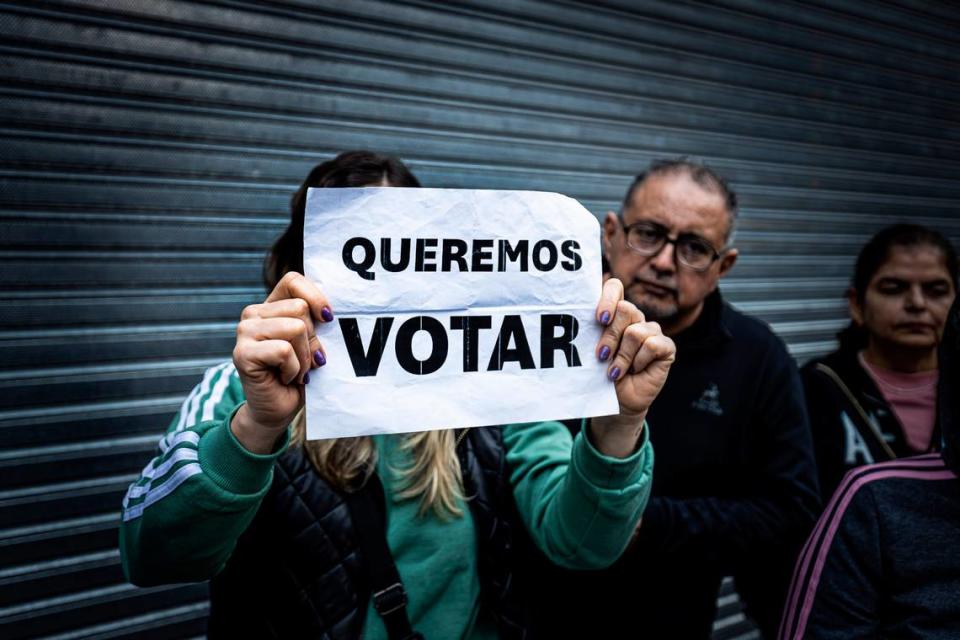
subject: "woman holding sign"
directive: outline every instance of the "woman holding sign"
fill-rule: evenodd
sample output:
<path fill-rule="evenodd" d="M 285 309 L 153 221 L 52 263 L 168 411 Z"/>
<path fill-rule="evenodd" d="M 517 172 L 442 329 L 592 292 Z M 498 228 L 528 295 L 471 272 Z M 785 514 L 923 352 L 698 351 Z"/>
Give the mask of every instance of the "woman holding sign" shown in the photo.
<path fill-rule="evenodd" d="M 262 637 L 291 638 L 522 637 L 525 623 L 520 581 L 514 579 L 515 556 L 528 539 L 553 562 L 569 568 L 599 568 L 611 564 L 628 544 L 649 497 L 653 457 L 644 426 L 645 413 L 663 385 L 675 353 L 673 344 L 624 297 L 618 280 L 605 282 L 595 320 L 605 327 L 595 352 L 619 400 L 620 414 L 589 420 L 576 438 L 557 422 L 306 442 L 302 414 L 305 384 L 323 384 L 324 351 L 314 331 L 317 324 L 334 321 L 335 303 L 303 275 L 301 243 L 307 187 L 420 186 L 400 161 L 366 152 L 351 152 L 316 167 L 293 198 L 291 225 L 272 250 L 265 272 L 270 293 L 264 302 L 243 310 L 232 361 L 211 369 L 183 405 L 154 457 L 126 494 L 120 544 L 126 577 L 139 586 L 211 579 L 210 637 Z"/>

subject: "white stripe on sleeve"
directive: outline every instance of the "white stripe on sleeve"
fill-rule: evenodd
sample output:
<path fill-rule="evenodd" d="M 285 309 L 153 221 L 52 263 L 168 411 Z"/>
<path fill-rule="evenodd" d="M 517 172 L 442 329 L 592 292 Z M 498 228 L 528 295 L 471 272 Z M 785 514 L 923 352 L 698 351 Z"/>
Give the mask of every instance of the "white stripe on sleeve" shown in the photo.
<path fill-rule="evenodd" d="M 185 423 L 187 415 L 189 412 L 189 408 L 194 398 L 200 392 L 200 385 L 196 385 L 184 400 L 179 411 L 179 419 L 176 427 L 173 431 L 177 432 L 182 431 L 185 427 Z"/>
<path fill-rule="evenodd" d="M 200 385 L 200 392 L 193 397 L 189 411 L 184 424 L 184 428 L 189 428 L 197 424 L 197 417 L 202 401 L 205 400 L 210 391 L 211 384 L 214 376 L 231 364 L 228 362 L 209 369 L 205 373 Z"/>
<path fill-rule="evenodd" d="M 182 448 L 174 451 L 162 464 L 152 471 L 150 476 L 143 475 L 151 480 L 144 485 L 132 485 L 129 489 L 125 498 L 125 506 L 128 501 L 139 497 L 149 492 L 154 479 L 162 477 L 174 466 L 179 462 L 186 460 L 193 461 L 198 461 L 198 450 L 189 448 Z"/>
<path fill-rule="evenodd" d="M 188 442 L 193 445 L 198 445 L 200 438 L 200 434 L 194 431 L 182 431 L 180 432 L 171 432 L 160 441 L 159 446 L 161 452 L 164 453 L 171 448 L 176 446 L 184 442 Z"/>
<path fill-rule="evenodd" d="M 149 492 L 144 500 L 140 503 L 124 511 L 123 516 L 123 521 L 129 521 L 141 516 L 146 508 L 166 497 L 176 489 L 189 478 L 202 472 L 198 462 L 193 462 L 180 468 L 162 484 Z"/>
<path fill-rule="evenodd" d="M 201 421 L 213 420 L 215 407 L 219 403 L 230 383 L 231 378 L 235 371 L 235 367 L 231 361 L 223 371 L 219 379 L 214 386 L 211 394 L 204 404 L 201 419 Z"/>

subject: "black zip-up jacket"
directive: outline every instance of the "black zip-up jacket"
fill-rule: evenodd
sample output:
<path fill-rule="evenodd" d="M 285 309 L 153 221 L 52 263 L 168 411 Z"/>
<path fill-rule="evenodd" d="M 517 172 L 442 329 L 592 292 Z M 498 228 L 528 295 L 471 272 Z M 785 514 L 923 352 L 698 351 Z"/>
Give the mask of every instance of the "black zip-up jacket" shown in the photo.
<path fill-rule="evenodd" d="M 943 640 L 960 638 L 960 414 L 960 317 L 955 303 L 939 350 L 938 419 L 945 444 L 942 452 L 883 462 L 855 469 L 846 474 L 809 539 L 798 562 L 780 632 L 781 639 L 846 640 L 852 638 L 873 638 Z"/>
<path fill-rule="evenodd" d="M 770 635 L 776 631 L 796 555 L 819 511 L 819 497 L 809 427 L 797 367 L 780 339 L 764 323 L 740 313 L 724 303 L 718 291 L 707 298 L 699 319 L 688 329 L 674 337 L 678 355 L 665 386 L 646 417 L 657 461 L 651 498 L 636 541 L 615 566 L 605 572 L 558 572 L 541 566 L 537 575 L 535 630 L 537 637 L 598 637 L 709 638 L 716 613 L 716 600 L 722 576 L 733 575 L 752 615 Z"/>
<path fill-rule="evenodd" d="M 857 348 L 842 345 L 838 350 L 823 358 L 809 362 L 801 370 L 812 431 L 821 491 L 824 501 L 828 501 L 845 474 L 854 468 L 867 464 L 876 463 L 917 454 L 909 449 L 902 425 L 872 379 L 859 362 Z M 934 432 L 929 451 L 939 448 L 939 427 Z"/>

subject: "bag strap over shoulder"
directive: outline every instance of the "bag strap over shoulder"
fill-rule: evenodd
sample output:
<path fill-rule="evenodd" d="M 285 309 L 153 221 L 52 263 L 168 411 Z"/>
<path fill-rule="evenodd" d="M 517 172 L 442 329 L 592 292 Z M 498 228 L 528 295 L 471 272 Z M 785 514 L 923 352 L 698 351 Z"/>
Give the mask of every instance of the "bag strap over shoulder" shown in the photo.
<path fill-rule="evenodd" d="M 370 582 L 374 608 L 383 620 L 390 640 L 422 640 L 423 636 L 412 629 L 407 613 L 407 596 L 387 542 L 386 499 L 383 486 L 377 474 L 373 474 L 359 490 L 346 494 L 346 500 L 359 541 L 364 560 L 364 568 Z"/>
<path fill-rule="evenodd" d="M 892 460 L 898 457 L 883 437 L 874 421 L 870 419 L 863 407 L 837 373 L 830 367 L 822 363 L 818 363 L 815 368 L 832 380 L 856 410 L 862 422 L 868 431 L 872 435 L 888 457 Z"/>

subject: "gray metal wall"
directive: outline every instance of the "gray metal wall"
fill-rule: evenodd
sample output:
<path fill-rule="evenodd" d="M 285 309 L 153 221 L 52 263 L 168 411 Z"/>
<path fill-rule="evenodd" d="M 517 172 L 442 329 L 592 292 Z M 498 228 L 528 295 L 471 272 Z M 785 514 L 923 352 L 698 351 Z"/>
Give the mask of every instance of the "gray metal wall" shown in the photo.
<path fill-rule="evenodd" d="M 205 605 L 202 585 L 141 590 L 123 584 L 115 542 L 120 500 L 180 402 L 205 367 L 228 358 L 239 309 L 262 298 L 258 269 L 264 250 L 284 223 L 289 194 L 312 165 L 344 149 L 366 147 L 401 155 L 428 186 L 552 190 L 576 197 L 599 216 L 616 205 L 630 177 L 652 158 L 672 153 L 706 156 L 742 194 L 741 260 L 724 288 L 730 300 L 771 322 L 799 359 L 827 350 L 845 315 L 840 297 L 856 249 L 874 228 L 910 218 L 960 234 L 960 131 L 956 126 L 960 96 L 960 11 L 955 3 L 727 0 L 712 2 L 377 1 L 195 2 L 184 0 L 26 0 L 0 3 L 0 491 L 0 637 L 183 637 L 202 633 Z M 744 629 L 732 616 L 717 633 L 727 638 Z"/>

